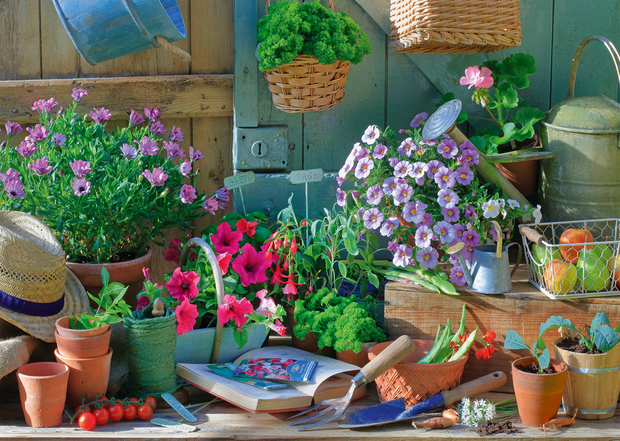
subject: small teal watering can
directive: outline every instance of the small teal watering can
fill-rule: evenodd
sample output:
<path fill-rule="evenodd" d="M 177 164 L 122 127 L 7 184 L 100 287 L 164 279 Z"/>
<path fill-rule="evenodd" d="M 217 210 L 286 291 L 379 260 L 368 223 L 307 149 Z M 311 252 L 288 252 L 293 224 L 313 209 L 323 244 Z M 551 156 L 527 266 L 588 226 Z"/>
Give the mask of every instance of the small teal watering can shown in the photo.
<path fill-rule="evenodd" d="M 486 294 L 501 294 L 509 292 L 512 290 L 511 278 L 521 262 L 522 256 L 522 249 L 519 243 L 514 242 L 505 247 L 502 246 L 501 229 L 499 225 L 496 221 L 490 222 L 495 226 L 498 238 L 497 245 L 480 245 L 474 248 L 473 253 L 472 261 L 469 267 L 462 255 L 461 251 L 464 246 L 464 242 L 460 242 L 447 249 L 447 253 L 452 255 L 456 253 L 467 281 L 468 289 L 475 292 Z M 513 245 L 519 246 L 519 252 L 516 264 L 511 273 L 509 266 L 508 250 Z"/>

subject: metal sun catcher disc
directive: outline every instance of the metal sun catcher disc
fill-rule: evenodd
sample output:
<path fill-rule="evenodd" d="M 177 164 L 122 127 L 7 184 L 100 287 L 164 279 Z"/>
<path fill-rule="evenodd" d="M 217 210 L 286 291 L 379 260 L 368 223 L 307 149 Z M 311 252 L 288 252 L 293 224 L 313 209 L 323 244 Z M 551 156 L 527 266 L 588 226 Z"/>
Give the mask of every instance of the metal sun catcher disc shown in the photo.
<path fill-rule="evenodd" d="M 455 99 L 444 104 L 435 111 L 428 119 L 423 128 L 422 133 L 423 138 L 427 140 L 434 139 L 442 135 L 447 132 L 457 119 L 462 107 L 461 100 Z"/>

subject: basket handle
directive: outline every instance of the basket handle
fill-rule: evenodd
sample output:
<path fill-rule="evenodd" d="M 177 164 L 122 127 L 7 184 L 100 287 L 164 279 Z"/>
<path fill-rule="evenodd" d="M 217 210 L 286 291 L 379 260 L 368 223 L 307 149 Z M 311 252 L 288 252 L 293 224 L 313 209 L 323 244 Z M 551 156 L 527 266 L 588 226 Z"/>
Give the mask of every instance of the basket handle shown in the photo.
<path fill-rule="evenodd" d="M 590 36 L 583 40 L 576 52 L 571 65 L 569 76 L 567 99 L 573 98 L 574 96 L 575 82 L 578 65 L 581 55 L 584 49 L 591 41 L 598 40 L 602 42 L 608 50 L 612 56 L 618 77 L 620 83 L 620 56 L 617 50 L 611 41 L 605 37 L 601 36 Z"/>
<path fill-rule="evenodd" d="M 182 251 L 180 259 L 180 266 L 182 267 L 186 263 L 192 247 L 194 245 L 200 246 L 207 256 L 210 265 L 214 275 L 216 290 L 216 296 L 218 305 L 224 304 L 224 296 L 225 294 L 223 281 L 221 271 L 214 252 L 210 245 L 207 242 L 200 238 L 194 237 L 187 241 Z M 216 328 L 213 347 L 210 360 L 211 363 L 216 363 L 218 358 L 222 339 L 223 327 L 216 317 Z"/>
<path fill-rule="evenodd" d="M 332 12 L 334 12 L 333 0 L 328 0 L 329 6 L 330 7 Z M 271 2 L 270 0 L 266 0 L 266 8 L 268 8 L 269 7 Z"/>
<path fill-rule="evenodd" d="M 519 225 L 519 230 L 520 234 L 536 244 L 540 246 L 547 242 L 547 238 L 541 234 L 537 231 L 530 227 L 525 225 Z"/>

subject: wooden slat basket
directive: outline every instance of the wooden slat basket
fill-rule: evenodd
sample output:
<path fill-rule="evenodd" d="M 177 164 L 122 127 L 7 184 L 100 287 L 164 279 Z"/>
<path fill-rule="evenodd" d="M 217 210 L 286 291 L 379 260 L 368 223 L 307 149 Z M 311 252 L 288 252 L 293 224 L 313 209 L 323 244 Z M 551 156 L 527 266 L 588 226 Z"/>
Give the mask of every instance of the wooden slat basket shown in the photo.
<path fill-rule="evenodd" d="M 391 0 L 390 12 L 391 30 L 391 45 L 396 52 L 403 53 L 477 53 L 498 51 L 521 44 L 520 7 L 520 0 Z"/>

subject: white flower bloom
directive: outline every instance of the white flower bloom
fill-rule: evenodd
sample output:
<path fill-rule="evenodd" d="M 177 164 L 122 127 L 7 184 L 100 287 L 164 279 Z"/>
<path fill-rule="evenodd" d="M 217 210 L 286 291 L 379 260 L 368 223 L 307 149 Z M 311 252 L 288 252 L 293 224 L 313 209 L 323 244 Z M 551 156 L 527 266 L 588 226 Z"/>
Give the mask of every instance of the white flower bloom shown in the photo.
<path fill-rule="evenodd" d="M 542 219 L 541 206 L 539 205 L 537 205 L 537 207 L 533 212 L 532 214 L 534 218 L 535 223 L 538 224 L 540 223 Z"/>
<path fill-rule="evenodd" d="M 374 144 L 376 140 L 379 136 L 380 132 L 376 125 L 370 125 L 365 131 L 363 136 L 362 137 L 362 141 L 367 144 L 370 145 Z"/>
<path fill-rule="evenodd" d="M 509 199 L 506 201 L 511 209 L 519 208 L 520 206 L 519 202 L 515 200 L 511 199 Z"/>
<path fill-rule="evenodd" d="M 484 211 L 483 216 L 486 218 L 495 218 L 499 215 L 500 209 L 500 204 L 499 202 L 494 200 L 489 200 L 491 201 L 485 202 L 482 206 L 482 207 Z"/>

